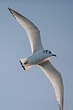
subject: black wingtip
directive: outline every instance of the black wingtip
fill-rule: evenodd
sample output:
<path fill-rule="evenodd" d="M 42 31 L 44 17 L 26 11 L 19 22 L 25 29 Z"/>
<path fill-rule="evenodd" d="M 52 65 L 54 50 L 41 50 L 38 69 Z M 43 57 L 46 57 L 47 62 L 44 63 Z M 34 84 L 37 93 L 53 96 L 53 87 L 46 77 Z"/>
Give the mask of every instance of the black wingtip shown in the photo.
<path fill-rule="evenodd" d="M 11 9 L 12 8 L 8 8 L 9 12 Z"/>
<path fill-rule="evenodd" d="M 7 9 L 11 12 L 13 10 L 10 8 Z"/>
<path fill-rule="evenodd" d="M 15 11 L 10 8 L 7 9 L 9 10 L 12 15 L 13 13 Z"/>

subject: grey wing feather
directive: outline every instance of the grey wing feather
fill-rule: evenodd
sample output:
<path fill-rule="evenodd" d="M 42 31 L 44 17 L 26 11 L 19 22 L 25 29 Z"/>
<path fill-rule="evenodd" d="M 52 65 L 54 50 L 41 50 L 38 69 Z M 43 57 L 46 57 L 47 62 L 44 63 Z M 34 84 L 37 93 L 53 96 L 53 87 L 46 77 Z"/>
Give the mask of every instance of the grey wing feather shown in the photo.
<path fill-rule="evenodd" d="M 64 94 L 64 90 L 63 81 L 61 75 L 54 67 L 49 61 L 47 61 L 41 64 L 39 64 L 40 67 L 44 72 L 48 78 L 51 82 L 55 91 L 56 96 L 60 109 L 61 110 L 63 110 L 63 106 Z"/>
<path fill-rule="evenodd" d="M 40 31 L 39 30 L 30 20 L 23 16 L 19 13 L 14 10 L 13 10 L 10 8 L 8 8 L 11 13 L 19 23 L 20 25 L 21 23 L 21 25 L 25 30 L 27 32 L 28 38 L 29 38 L 32 50 L 32 54 L 33 53 L 42 49 L 43 47 L 41 42 Z"/>

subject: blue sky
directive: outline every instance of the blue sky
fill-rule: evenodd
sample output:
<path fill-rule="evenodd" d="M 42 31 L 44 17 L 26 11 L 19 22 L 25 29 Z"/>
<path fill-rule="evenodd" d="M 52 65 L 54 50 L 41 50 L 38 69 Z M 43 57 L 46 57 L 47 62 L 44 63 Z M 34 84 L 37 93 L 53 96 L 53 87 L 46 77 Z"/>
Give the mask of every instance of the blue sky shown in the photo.
<path fill-rule="evenodd" d="M 64 110 L 71 110 L 73 105 L 73 99 L 72 101 L 73 95 L 73 57 L 73 7 L 73 2 L 72 0 L 62 1 L 58 0 L 54 1 L 55 0 L 50 1 L 46 0 L 40 1 L 42 0 L 38 0 L 34 2 L 33 0 L 28 1 L 24 0 L 19 1 L 15 0 L 11 1 L 7 0 L 8 1 L 0 1 L 0 68 L 0 109 L 3 110 L 35 110 L 49 110 L 47 109 L 54 110 L 59 110 L 54 91 L 52 86 L 50 82 L 46 77 L 42 71 L 38 67 L 34 66 L 27 71 L 24 71 L 21 66 L 19 62 L 19 58 L 27 57 L 31 55 L 31 50 L 29 42 L 27 35 L 24 30 L 16 21 L 8 11 L 8 7 L 12 8 L 21 13 L 35 23 L 40 30 L 41 32 L 41 36 L 43 45 L 45 49 L 53 50 L 56 53 L 57 57 L 55 58 L 51 58 L 51 61 L 54 66 L 61 72 L 63 78 L 64 84 L 64 89 L 65 93 L 64 100 Z"/>

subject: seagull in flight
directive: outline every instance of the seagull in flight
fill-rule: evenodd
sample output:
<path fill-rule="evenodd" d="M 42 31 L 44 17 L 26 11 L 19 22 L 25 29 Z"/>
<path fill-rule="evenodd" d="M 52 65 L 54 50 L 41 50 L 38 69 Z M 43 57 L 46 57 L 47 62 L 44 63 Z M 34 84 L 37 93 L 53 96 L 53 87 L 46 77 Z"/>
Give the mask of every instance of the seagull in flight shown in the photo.
<path fill-rule="evenodd" d="M 36 65 L 40 67 L 41 69 L 45 74 L 52 84 L 53 87 L 56 95 L 56 97 L 59 107 L 60 110 L 63 110 L 64 94 L 64 87 L 62 77 L 60 73 L 51 63 L 49 59 L 51 58 L 49 57 L 56 56 L 53 52 L 49 50 L 45 50 L 42 45 L 41 40 L 40 30 L 38 29 L 36 25 L 31 22 L 30 20 L 14 10 L 10 8 L 7 9 L 10 11 L 10 12 L 19 23 L 25 30 L 28 36 L 30 43 L 32 51 L 32 56 L 27 57 L 29 58 L 24 58 L 20 59 L 20 63 L 22 66 L 24 70 L 25 70 L 29 69 L 32 65 Z"/>

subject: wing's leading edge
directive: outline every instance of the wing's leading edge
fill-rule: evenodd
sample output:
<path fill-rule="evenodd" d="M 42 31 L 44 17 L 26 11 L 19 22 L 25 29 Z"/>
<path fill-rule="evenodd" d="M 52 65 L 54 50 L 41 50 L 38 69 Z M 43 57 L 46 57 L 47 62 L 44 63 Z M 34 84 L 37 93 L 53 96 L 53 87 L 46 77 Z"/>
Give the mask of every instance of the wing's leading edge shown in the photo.
<path fill-rule="evenodd" d="M 43 47 L 41 42 L 40 31 L 39 30 L 30 20 L 23 16 L 19 13 L 14 10 L 13 10 L 10 8 L 8 8 L 11 13 L 14 17 L 25 30 L 27 32 L 28 38 L 29 38 L 32 50 L 32 54 L 33 53 L 42 49 Z"/>
<path fill-rule="evenodd" d="M 60 110 L 63 110 L 63 106 L 64 96 L 64 90 L 63 81 L 61 75 L 53 66 L 49 61 L 47 61 L 39 65 L 40 67 L 44 72 L 48 78 L 51 82 L 55 91 L 56 96 L 59 106 Z"/>

